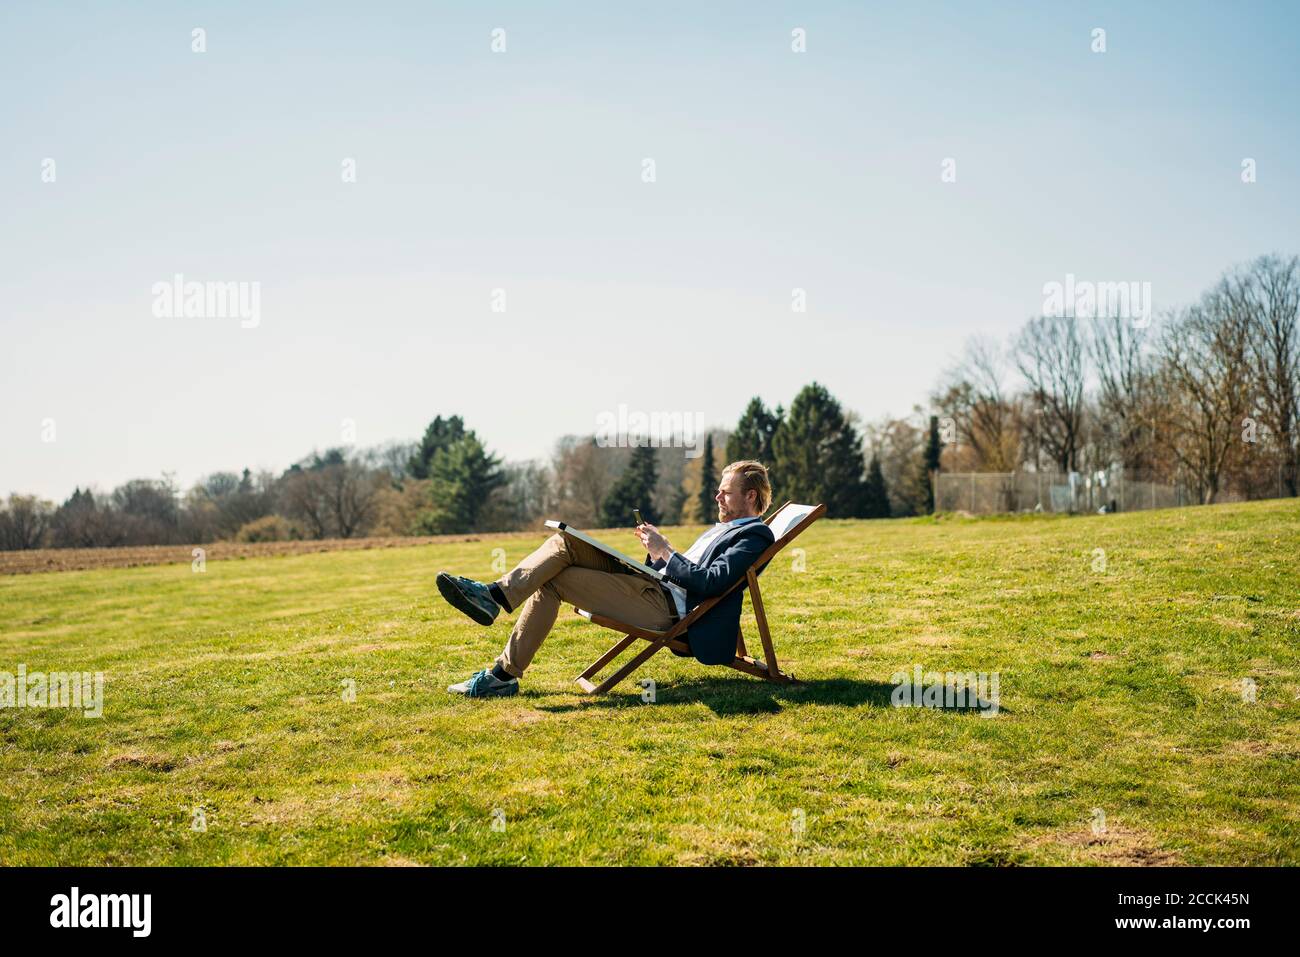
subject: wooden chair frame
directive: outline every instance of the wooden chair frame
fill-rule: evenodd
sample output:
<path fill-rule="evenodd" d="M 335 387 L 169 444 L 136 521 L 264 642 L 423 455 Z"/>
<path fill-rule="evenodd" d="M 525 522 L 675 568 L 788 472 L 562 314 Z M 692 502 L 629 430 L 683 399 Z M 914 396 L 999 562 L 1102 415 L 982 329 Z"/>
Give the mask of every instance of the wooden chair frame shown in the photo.
<path fill-rule="evenodd" d="M 703 601 L 667 631 L 662 632 L 645 629 L 599 614 L 575 608 L 576 612 L 596 624 L 624 635 L 574 680 L 587 694 L 603 694 L 609 691 L 664 647 L 689 654 L 689 647 L 683 638 L 689 626 L 737 588 L 748 588 L 765 657 L 761 662 L 750 656 L 746 648 L 742 629 L 738 631 L 735 657 L 726 666 L 758 678 L 780 683 L 795 683 L 794 675 L 780 671 L 769 629 L 757 576 L 785 546 L 825 513 L 825 504 L 818 504 L 761 554 L 742 578 L 720 595 Z M 650 643 L 615 672 L 597 684 L 593 679 L 637 639 Z M 769 525 L 779 512 L 792 503 L 786 501 L 764 521 Z"/>

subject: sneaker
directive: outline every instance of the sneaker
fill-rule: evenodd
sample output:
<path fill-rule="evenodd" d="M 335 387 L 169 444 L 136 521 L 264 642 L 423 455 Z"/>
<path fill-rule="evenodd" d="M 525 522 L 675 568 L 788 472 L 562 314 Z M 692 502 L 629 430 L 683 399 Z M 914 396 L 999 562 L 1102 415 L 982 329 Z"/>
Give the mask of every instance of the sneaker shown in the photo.
<path fill-rule="evenodd" d="M 492 625 L 502 607 L 493 599 L 487 585 L 470 579 L 441 572 L 437 575 L 436 583 L 441 595 L 447 602 L 479 624 L 486 626 Z"/>
<path fill-rule="evenodd" d="M 497 678 L 490 668 L 477 672 L 468 679 L 462 682 L 448 686 L 448 692 L 474 698 L 479 697 L 510 696 L 518 693 L 519 689 L 518 679 L 512 678 L 508 681 L 503 681 Z"/>

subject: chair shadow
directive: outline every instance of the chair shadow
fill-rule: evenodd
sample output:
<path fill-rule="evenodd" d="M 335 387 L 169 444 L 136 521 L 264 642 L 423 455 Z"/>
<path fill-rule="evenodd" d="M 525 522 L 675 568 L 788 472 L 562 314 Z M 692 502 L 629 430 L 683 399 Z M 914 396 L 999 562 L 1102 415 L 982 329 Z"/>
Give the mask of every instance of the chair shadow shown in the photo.
<path fill-rule="evenodd" d="M 897 685 L 887 682 L 840 678 L 802 681 L 792 684 L 779 684 L 741 676 L 697 677 L 655 686 L 655 705 L 705 704 L 718 716 L 779 713 L 785 704 L 813 703 L 848 707 L 869 706 L 892 707 Z M 626 684 L 605 695 L 585 697 L 577 703 L 535 705 L 538 711 L 562 713 L 595 708 L 617 708 L 641 706 L 644 689 L 637 686 L 635 677 L 630 677 Z M 978 713 L 988 709 L 989 702 L 981 702 L 964 706 L 934 707 L 928 709 L 959 713 Z M 1004 706 L 997 711 L 1011 713 Z"/>

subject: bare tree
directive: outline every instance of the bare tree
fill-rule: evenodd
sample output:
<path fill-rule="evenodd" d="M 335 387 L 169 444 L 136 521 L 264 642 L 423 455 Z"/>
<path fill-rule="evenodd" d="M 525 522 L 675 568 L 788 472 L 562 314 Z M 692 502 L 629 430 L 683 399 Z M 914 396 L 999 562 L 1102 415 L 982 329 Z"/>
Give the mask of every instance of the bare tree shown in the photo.
<path fill-rule="evenodd" d="M 352 460 L 328 466 L 323 470 L 323 474 L 328 511 L 332 519 L 333 530 L 340 538 L 349 538 L 364 534 L 375 515 L 378 502 L 376 496 L 385 478 L 367 469 L 359 463 Z"/>
<path fill-rule="evenodd" d="M 290 469 L 283 478 L 281 496 L 283 509 L 287 516 L 300 522 L 311 536 L 318 539 L 333 536 L 348 538 L 365 533 L 378 511 L 380 489 L 389 482 L 387 473 L 373 471 L 342 449 L 334 448 L 322 454 L 314 453 Z"/>
<path fill-rule="evenodd" d="M 394 485 L 399 485 L 411 476 L 410 463 L 419 451 L 419 443 L 391 440 L 363 450 L 353 455 L 353 460 L 359 462 L 374 471 L 381 471 L 387 474 Z"/>
<path fill-rule="evenodd" d="M 601 449 L 592 437 L 567 436 L 557 441 L 552 465 L 554 506 L 564 513 L 565 520 L 579 527 L 594 527 L 598 525 L 603 502 L 618 472 L 611 452 L 627 452 L 623 449 Z"/>
<path fill-rule="evenodd" d="M 180 541 L 180 513 L 175 486 L 171 478 L 167 477 L 163 480 L 139 479 L 130 480 L 115 489 L 111 498 L 111 510 L 115 512 L 126 534 L 126 544 L 140 545 L 155 544 L 171 544 Z"/>
<path fill-rule="evenodd" d="M 919 408 L 914 408 L 911 417 L 898 418 L 885 416 L 874 422 L 864 424 L 862 430 L 864 438 L 864 459 L 869 462 L 873 457 L 878 460 L 886 486 L 892 515 L 905 516 L 924 514 L 926 510 L 926 495 L 922 482 L 929 478 L 923 467 L 923 456 L 927 433 L 927 425 Z"/>
<path fill-rule="evenodd" d="M 0 506 L 0 550 L 23 550 L 40 548 L 44 544 L 54 510 L 52 503 L 41 500 L 33 496 L 10 494 L 6 505 Z"/>
<path fill-rule="evenodd" d="M 1011 471 L 1017 464 L 1019 440 L 1019 419 L 1017 405 L 1007 387 L 1007 365 L 1005 352 L 992 339 L 977 336 L 967 339 L 960 362 L 947 373 L 943 390 L 932 398 L 936 408 L 953 420 L 958 445 L 967 445 L 974 454 L 973 468 L 980 471 Z"/>
<path fill-rule="evenodd" d="M 232 539 L 243 526 L 274 512 L 276 480 L 274 475 L 263 470 L 254 476 L 247 468 L 241 474 L 230 472 L 218 472 L 203 477 L 185 494 L 182 521 L 187 541 L 206 541 L 215 538 Z"/>
<path fill-rule="evenodd" d="M 1121 465 L 1131 474 L 1151 469 L 1149 406 L 1151 386 L 1151 371 L 1146 348 L 1146 329 L 1135 326 L 1131 320 L 1117 315 L 1096 319 L 1088 342 L 1089 352 L 1096 369 L 1098 381 L 1097 408 L 1102 440 L 1113 450 Z"/>
<path fill-rule="evenodd" d="M 1300 314 L 1300 259 L 1293 257 L 1288 260 L 1275 256 L 1264 256 L 1231 275 L 1225 285 L 1225 293 L 1244 314 L 1247 325 L 1248 353 L 1259 412 L 1278 455 L 1284 484 L 1290 496 L 1296 496 L 1300 466 L 1300 438 L 1297 433 L 1300 414 L 1300 331 L 1297 327 Z"/>
<path fill-rule="evenodd" d="M 1160 369 L 1158 382 L 1161 395 L 1160 438 L 1195 486 L 1200 502 L 1213 503 L 1221 488 L 1225 465 L 1250 404 L 1248 350 L 1249 322 L 1225 281 L 1203 296 L 1200 302 L 1168 320 L 1160 340 Z"/>
<path fill-rule="evenodd" d="M 540 462 L 531 461 L 507 463 L 501 470 L 506 483 L 493 490 L 484 506 L 479 525 L 483 530 L 500 531 L 536 528 L 549 516 L 545 514 L 551 495 L 550 471 Z"/>
<path fill-rule="evenodd" d="M 329 536 L 331 525 L 330 509 L 325 480 L 320 470 L 295 467 L 287 472 L 283 478 L 281 488 L 281 509 L 286 516 L 295 521 L 299 522 L 309 536 L 314 539 L 322 539 Z"/>
<path fill-rule="evenodd" d="M 1085 348 L 1076 317 L 1039 317 L 1030 319 L 1015 342 L 1015 363 L 1029 386 L 1030 399 L 1036 411 L 1030 414 L 1036 416 L 1037 439 L 1062 471 L 1077 471 L 1079 463 L 1079 450 L 1083 428 L 1084 391 L 1086 371 Z"/>

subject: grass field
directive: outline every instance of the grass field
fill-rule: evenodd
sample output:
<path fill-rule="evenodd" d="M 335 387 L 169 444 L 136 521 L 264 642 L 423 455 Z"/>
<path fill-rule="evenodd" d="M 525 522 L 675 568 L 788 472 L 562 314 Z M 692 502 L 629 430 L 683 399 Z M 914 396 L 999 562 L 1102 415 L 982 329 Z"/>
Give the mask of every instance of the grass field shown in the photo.
<path fill-rule="evenodd" d="M 489 579 L 496 546 L 514 563 L 533 543 L 519 537 L 364 551 L 209 562 L 203 574 L 182 565 L 24 575 L 0 579 L 0 671 L 103 671 L 103 718 L 60 709 L 0 709 L 0 862 L 7 864 L 858 864 L 1300 864 L 1300 502 L 1280 501 L 1107 516 L 821 522 L 799 540 L 807 569 L 796 572 L 789 551 L 762 578 L 779 656 L 804 683 L 786 689 L 661 653 L 638 674 L 656 680 L 658 701 L 647 705 L 631 680 L 603 700 L 582 696 L 571 680 L 613 637 L 565 610 L 517 698 L 466 702 L 443 689 L 491 660 L 508 634 L 508 619 L 484 630 L 443 605 L 432 584 L 438 569 Z M 932 670 L 998 673 L 1000 713 L 890 707 L 891 675 L 917 664 Z M 671 529 L 668 537 L 684 547 L 699 529 Z M 630 551 L 631 534 L 610 533 L 608 541 Z M 1244 678 L 1256 682 L 1256 701 L 1243 700 Z"/>

